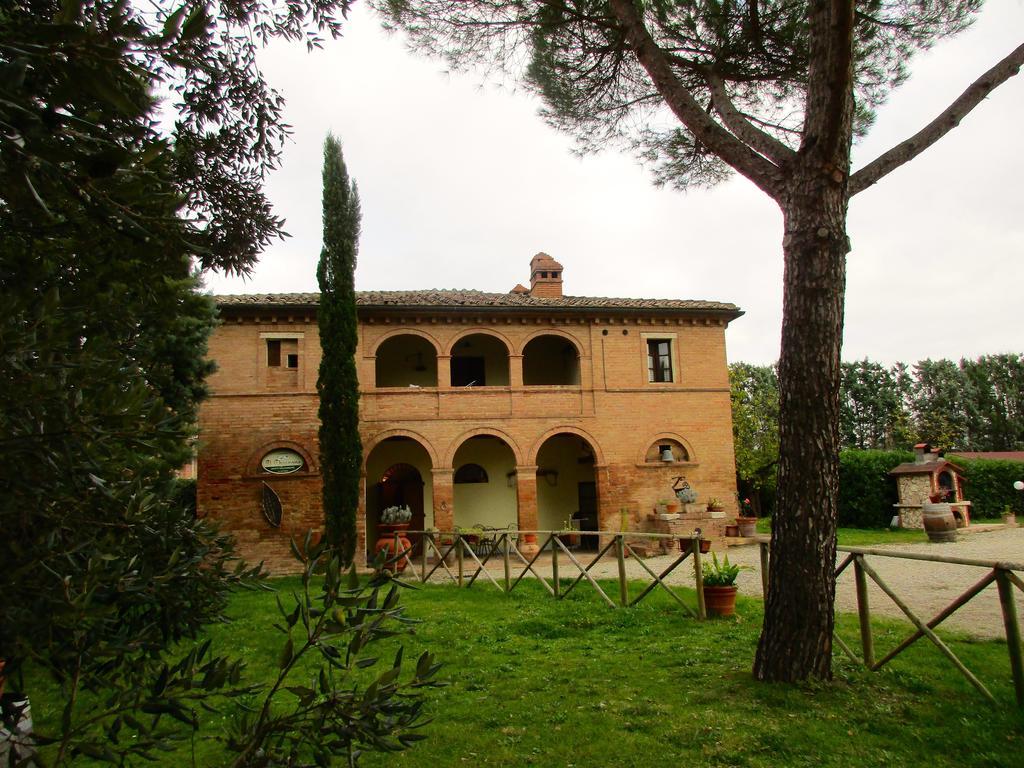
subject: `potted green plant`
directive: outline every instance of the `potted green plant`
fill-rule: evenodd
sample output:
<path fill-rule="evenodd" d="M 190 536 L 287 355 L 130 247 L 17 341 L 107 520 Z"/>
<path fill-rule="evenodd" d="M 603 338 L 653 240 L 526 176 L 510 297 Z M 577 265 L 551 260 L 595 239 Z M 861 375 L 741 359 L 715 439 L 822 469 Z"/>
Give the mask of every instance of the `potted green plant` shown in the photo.
<path fill-rule="evenodd" d="M 713 497 L 708 500 L 706 507 L 709 516 L 713 518 L 720 518 L 724 517 L 724 505 L 722 501 L 716 497 Z"/>
<path fill-rule="evenodd" d="M 678 476 L 674 479 L 673 490 L 678 500 L 681 504 L 690 504 L 696 502 L 698 494 L 682 476 Z"/>
<path fill-rule="evenodd" d="M 712 553 L 711 563 L 706 560 L 702 563 L 703 591 L 706 610 L 709 614 L 723 616 L 734 615 L 737 589 L 735 582 L 740 570 L 753 570 L 749 567 L 730 563 L 726 554 L 720 562 L 716 553 Z"/>

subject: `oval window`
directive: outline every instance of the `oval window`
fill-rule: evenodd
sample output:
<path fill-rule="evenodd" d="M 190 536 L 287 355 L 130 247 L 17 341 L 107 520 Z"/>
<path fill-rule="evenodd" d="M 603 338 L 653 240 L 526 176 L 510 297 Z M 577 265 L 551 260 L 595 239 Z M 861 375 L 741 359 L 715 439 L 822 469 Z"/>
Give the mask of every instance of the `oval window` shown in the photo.
<path fill-rule="evenodd" d="M 303 457 L 295 451 L 290 449 L 277 449 L 266 454 L 261 461 L 261 466 L 264 471 L 276 474 L 287 474 L 296 472 L 303 468 L 305 463 Z"/>

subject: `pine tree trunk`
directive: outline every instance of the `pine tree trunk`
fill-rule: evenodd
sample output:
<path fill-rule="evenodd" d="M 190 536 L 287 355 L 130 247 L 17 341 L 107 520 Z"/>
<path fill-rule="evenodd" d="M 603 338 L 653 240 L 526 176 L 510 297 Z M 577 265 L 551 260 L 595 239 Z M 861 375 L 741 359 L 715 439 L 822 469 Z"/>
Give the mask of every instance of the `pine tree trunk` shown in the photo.
<path fill-rule="evenodd" d="M 807 170 L 796 174 L 784 205 L 785 233 L 784 317 L 779 373 L 780 407 L 780 458 L 778 470 L 778 502 L 774 520 L 769 592 L 765 607 L 765 619 L 753 672 L 759 680 L 792 681 L 810 678 L 830 679 L 833 624 L 835 538 L 838 499 L 839 395 L 846 253 L 849 249 L 845 231 L 847 204 L 846 185 L 808 163 Z"/>

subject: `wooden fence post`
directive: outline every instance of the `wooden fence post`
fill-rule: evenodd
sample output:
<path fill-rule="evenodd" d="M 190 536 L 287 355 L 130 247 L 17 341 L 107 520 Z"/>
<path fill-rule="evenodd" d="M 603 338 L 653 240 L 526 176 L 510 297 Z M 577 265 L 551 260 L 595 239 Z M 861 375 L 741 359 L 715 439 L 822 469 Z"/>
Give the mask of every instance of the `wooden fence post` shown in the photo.
<path fill-rule="evenodd" d="M 511 592 L 511 577 L 510 554 L 510 547 L 509 534 L 504 534 L 502 538 L 503 546 L 503 556 L 504 578 L 505 589 L 506 593 Z"/>
<path fill-rule="evenodd" d="M 464 550 L 465 542 L 461 534 L 456 534 L 457 571 L 458 587 L 464 587 Z"/>
<path fill-rule="evenodd" d="M 554 595 L 556 598 L 560 598 L 559 562 L 558 548 L 557 544 L 559 540 L 556 533 L 551 540 L 552 572 Z"/>
<path fill-rule="evenodd" d="M 707 618 L 706 608 L 703 589 L 703 573 L 699 543 L 699 539 L 695 537 L 691 539 L 691 548 L 694 566 L 697 604 L 698 608 L 698 617 L 701 621 Z"/>
<path fill-rule="evenodd" d="M 856 555 L 854 562 L 857 601 L 864 665 L 870 669 L 874 664 L 874 658 L 873 639 L 871 630 L 869 601 L 866 575 L 862 566 L 862 555 Z"/>
<path fill-rule="evenodd" d="M 623 535 L 619 534 L 616 537 L 616 555 L 618 563 L 618 568 L 620 595 L 620 605 L 624 607 L 628 606 L 628 587 L 626 574 L 625 555 L 625 544 Z"/>
<path fill-rule="evenodd" d="M 996 577 L 1000 603 L 1001 605 L 1015 691 L 1018 706 L 1024 707 L 1024 659 L 1022 655 L 1021 636 L 1012 584 L 1005 569 L 996 568 Z"/>

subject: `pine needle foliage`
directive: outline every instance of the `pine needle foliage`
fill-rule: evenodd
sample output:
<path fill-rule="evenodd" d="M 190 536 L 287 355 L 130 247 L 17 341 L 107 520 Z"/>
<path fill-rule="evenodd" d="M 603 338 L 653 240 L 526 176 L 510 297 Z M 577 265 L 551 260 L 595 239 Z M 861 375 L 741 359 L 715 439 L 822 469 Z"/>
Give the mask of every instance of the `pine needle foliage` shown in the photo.
<path fill-rule="evenodd" d="M 354 278 L 360 230 L 360 208 L 356 183 L 349 179 L 339 141 L 329 134 L 324 145 L 323 188 L 323 246 L 317 272 L 320 294 L 318 318 L 322 355 L 318 381 L 320 430 L 319 439 L 326 540 L 337 549 L 343 563 L 350 564 L 354 555 L 362 447 L 358 429 L 358 383 L 355 362 L 357 339 L 357 322 Z"/>

